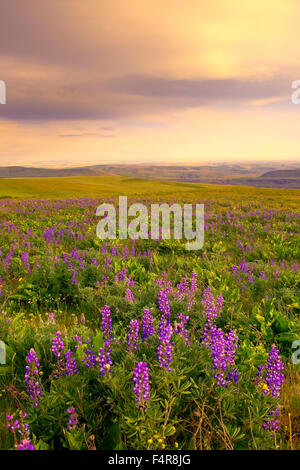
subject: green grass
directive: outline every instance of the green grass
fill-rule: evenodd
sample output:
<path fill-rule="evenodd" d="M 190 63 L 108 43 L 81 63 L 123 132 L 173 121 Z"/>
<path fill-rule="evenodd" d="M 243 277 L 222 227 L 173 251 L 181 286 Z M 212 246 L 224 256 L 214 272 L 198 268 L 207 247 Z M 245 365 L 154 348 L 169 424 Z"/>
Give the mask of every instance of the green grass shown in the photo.
<path fill-rule="evenodd" d="M 230 199 L 230 201 L 262 200 L 283 202 L 296 208 L 299 203 L 300 195 L 300 190 L 256 188 L 244 186 L 227 186 L 193 183 L 182 183 L 166 181 L 154 181 L 116 176 L 98 177 L 72 177 L 50 178 L 22 178 L 0 179 L 0 198 L 30 199 L 75 198 L 89 197 L 93 198 L 115 196 L 120 195 L 154 197 L 170 197 L 174 198 L 185 196 L 191 200 L 213 199 Z"/>

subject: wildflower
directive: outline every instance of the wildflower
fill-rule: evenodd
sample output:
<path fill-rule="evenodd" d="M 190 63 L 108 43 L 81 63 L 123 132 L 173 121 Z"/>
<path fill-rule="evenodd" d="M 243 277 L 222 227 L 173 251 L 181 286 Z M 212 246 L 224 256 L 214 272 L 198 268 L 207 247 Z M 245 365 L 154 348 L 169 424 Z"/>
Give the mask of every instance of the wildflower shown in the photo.
<path fill-rule="evenodd" d="M 258 369 L 256 383 L 257 385 L 261 386 L 262 392 L 266 395 L 271 396 L 276 398 L 280 398 L 281 386 L 284 381 L 284 374 L 281 372 L 284 368 L 284 364 L 281 360 L 279 356 L 279 352 L 275 345 L 273 344 L 270 351 L 267 362 L 265 367 L 262 363 Z M 270 419 L 264 421 L 263 428 L 270 431 L 272 436 L 274 431 L 278 431 L 278 419 L 276 418 L 279 414 L 280 410 L 278 404 L 275 409 L 270 411 Z"/>
<path fill-rule="evenodd" d="M 22 265 L 24 265 L 28 273 L 30 274 L 31 272 L 29 261 L 29 253 L 27 252 L 22 252 L 21 255 L 21 261 Z"/>
<path fill-rule="evenodd" d="M 107 270 L 109 270 L 111 265 L 111 260 L 109 256 L 107 256 L 105 262 L 105 266 Z"/>
<path fill-rule="evenodd" d="M 173 290 L 172 283 L 171 281 L 167 281 L 166 277 L 166 273 L 163 272 L 161 275 L 162 277 L 158 279 L 154 280 L 154 283 L 160 286 L 165 288 L 166 293 L 172 293 Z"/>
<path fill-rule="evenodd" d="M 146 362 L 139 362 L 134 370 L 133 375 L 133 380 L 134 384 L 133 391 L 136 397 L 137 405 L 140 409 L 145 409 L 148 407 L 146 402 L 150 400 L 149 391 L 149 374 L 148 367 Z"/>
<path fill-rule="evenodd" d="M 31 443 L 30 438 L 30 434 L 29 425 L 23 420 L 29 416 L 20 409 L 18 419 L 14 419 L 14 415 L 7 415 L 7 426 L 13 434 L 15 443 L 15 448 L 18 450 L 35 450 L 35 447 Z"/>
<path fill-rule="evenodd" d="M 83 359 L 82 360 L 83 365 L 88 368 L 93 367 L 96 365 L 96 355 L 94 349 L 93 351 L 94 346 L 92 344 L 89 348 L 84 351 L 85 356 L 87 356 Z"/>
<path fill-rule="evenodd" d="M 102 328 L 103 338 L 105 342 L 111 342 L 113 337 L 112 323 L 111 318 L 111 314 L 110 309 L 108 305 L 105 305 L 102 309 Z"/>
<path fill-rule="evenodd" d="M 194 272 L 192 272 L 191 277 L 191 286 L 190 290 L 191 292 L 195 292 L 197 289 L 197 274 Z"/>
<path fill-rule="evenodd" d="M 33 348 L 27 353 L 26 360 L 27 364 L 26 366 L 25 381 L 27 385 L 27 392 L 28 396 L 31 400 L 31 402 L 36 409 L 39 405 L 40 401 L 43 396 L 42 389 L 39 379 L 40 369 L 40 364 L 36 353 Z"/>
<path fill-rule="evenodd" d="M 157 355 L 159 363 L 159 367 L 161 368 L 165 367 L 168 371 L 172 370 L 170 366 L 172 359 L 173 342 L 170 342 L 173 331 L 172 327 L 168 322 L 164 328 L 162 328 L 162 329 L 159 336 L 159 340 L 161 343 L 158 347 L 157 351 Z"/>
<path fill-rule="evenodd" d="M 75 408 L 75 407 L 72 406 L 67 409 L 67 413 L 70 415 L 68 423 L 68 429 L 70 430 L 74 430 L 76 427 L 78 423 L 78 414 Z"/>
<path fill-rule="evenodd" d="M 62 335 L 60 331 L 59 331 L 57 332 L 56 332 L 55 336 L 52 341 L 52 344 L 51 351 L 55 357 L 59 358 L 61 354 L 60 351 L 64 349 L 64 343 L 62 339 Z"/>
<path fill-rule="evenodd" d="M 185 275 L 181 282 L 176 286 L 177 289 L 175 293 L 174 292 L 174 297 L 181 301 L 185 299 L 189 292 L 188 277 L 189 276 Z"/>
<path fill-rule="evenodd" d="M 65 374 L 71 376 L 76 375 L 78 371 L 77 365 L 75 357 L 72 357 L 74 353 L 69 349 L 68 349 L 65 354 L 65 367 L 66 371 Z"/>
<path fill-rule="evenodd" d="M 138 320 L 132 319 L 129 325 L 129 332 L 126 339 L 127 345 L 127 351 L 132 352 L 132 351 L 137 349 L 138 338 L 139 330 L 139 324 Z"/>
<path fill-rule="evenodd" d="M 55 318 L 55 314 L 52 312 L 51 311 L 48 315 L 48 319 L 52 321 L 53 324 L 57 323 L 56 322 Z"/>
<path fill-rule="evenodd" d="M 112 361 L 111 358 L 111 350 L 106 343 L 104 348 L 101 347 L 99 350 L 99 353 L 96 359 L 99 365 L 99 370 L 101 375 L 103 376 L 107 374 L 109 372 L 111 372 Z"/>
<path fill-rule="evenodd" d="M 76 335 L 73 336 L 73 338 L 78 344 L 75 345 L 75 349 L 78 349 L 78 346 L 81 345 L 82 345 L 82 339 L 83 338 L 79 337 L 80 336 L 76 334 Z"/>
<path fill-rule="evenodd" d="M 216 325 L 207 323 L 205 326 L 203 334 L 203 344 L 210 350 L 213 361 L 213 367 L 215 371 L 214 377 L 216 380 L 216 384 L 225 387 L 227 387 L 230 382 L 236 383 L 238 378 L 238 374 L 234 367 L 235 355 L 235 351 L 237 348 L 237 342 L 238 338 L 232 330 L 226 335 L 221 329 L 216 327 Z"/>
<path fill-rule="evenodd" d="M 134 296 L 130 288 L 127 288 L 125 294 L 125 300 L 129 302 L 134 302 L 135 298 L 134 300 Z"/>
<path fill-rule="evenodd" d="M 223 302 L 223 297 L 221 294 L 215 299 L 211 292 L 211 290 L 209 287 L 204 290 L 202 298 L 202 304 L 204 308 L 204 311 L 208 321 L 209 322 L 213 321 L 218 315 L 222 308 Z"/>
<path fill-rule="evenodd" d="M 72 285 L 76 285 L 77 283 L 77 272 L 75 271 L 73 271 L 72 276 L 72 282 L 71 280 Z"/>
<path fill-rule="evenodd" d="M 176 315 L 178 317 L 180 321 L 179 323 L 175 322 L 174 332 L 178 334 L 180 336 L 184 338 L 185 338 L 186 345 L 189 345 L 188 333 L 185 327 L 185 326 L 189 319 L 189 316 L 187 316 L 181 313 L 180 313 Z"/>
<path fill-rule="evenodd" d="M 29 439 L 24 439 L 20 441 L 18 448 L 18 450 L 35 450 L 35 448 L 31 443 Z"/>
<path fill-rule="evenodd" d="M 265 369 L 265 378 L 262 377 L 262 371 L 263 367 L 261 365 L 259 370 L 261 382 L 267 386 L 267 389 L 264 390 L 264 393 L 270 395 L 274 397 L 280 398 L 281 388 L 282 383 L 283 385 L 284 379 L 284 374 L 281 372 L 284 368 L 284 364 L 281 360 L 279 356 L 279 352 L 275 345 L 273 344 L 270 351 Z"/>
<path fill-rule="evenodd" d="M 247 273 L 248 271 L 247 262 L 246 264 L 245 257 L 242 262 L 240 264 L 240 271 L 244 273 Z"/>
<path fill-rule="evenodd" d="M 280 413 L 280 409 L 278 405 L 275 410 L 271 410 L 269 413 L 270 419 L 264 421 L 263 428 L 263 429 L 268 430 L 271 432 L 271 436 L 273 436 L 273 432 L 276 431 L 278 431 L 279 427 L 279 422 L 277 418 L 278 417 Z"/>
<path fill-rule="evenodd" d="M 151 310 L 144 309 L 144 314 L 142 318 L 142 329 L 143 327 L 142 334 L 142 341 L 143 341 L 154 334 L 153 322 L 152 315 L 150 311 Z"/>
<path fill-rule="evenodd" d="M 126 276 L 126 267 L 124 267 L 121 271 L 116 273 L 115 277 L 115 281 L 118 282 L 125 280 Z"/>
<path fill-rule="evenodd" d="M 158 307 L 160 312 L 162 312 L 168 319 L 170 316 L 170 311 L 169 300 L 167 296 L 167 291 L 165 288 L 164 290 L 160 290 L 158 294 Z"/>

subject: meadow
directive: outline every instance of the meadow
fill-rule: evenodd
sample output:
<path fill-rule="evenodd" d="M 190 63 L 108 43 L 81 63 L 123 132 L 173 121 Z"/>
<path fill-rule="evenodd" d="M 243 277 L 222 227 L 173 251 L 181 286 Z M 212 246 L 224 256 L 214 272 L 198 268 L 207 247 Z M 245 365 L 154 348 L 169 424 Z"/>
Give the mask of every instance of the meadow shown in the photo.
<path fill-rule="evenodd" d="M 94 177 L 0 179 L 0 339 L 5 343 L 6 363 L 0 366 L 0 449 L 74 450 L 93 449 L 127 450 L 140 449 L 194 450 L 300 449 L 300 365 L 300 353 L 293 349 L 293 343 L 300 339 L 300 284 L 299 191 L 156 181 L 110 176 Z M 101 241 L 96 236 L 96 208 L 103 202 L 114 202 L 119 195 L 128 195 L 130 202 L 205 203 L 205 242 L 202 250 L 191 252 L 185 251 L 184 240 L 119 240 Z"/>

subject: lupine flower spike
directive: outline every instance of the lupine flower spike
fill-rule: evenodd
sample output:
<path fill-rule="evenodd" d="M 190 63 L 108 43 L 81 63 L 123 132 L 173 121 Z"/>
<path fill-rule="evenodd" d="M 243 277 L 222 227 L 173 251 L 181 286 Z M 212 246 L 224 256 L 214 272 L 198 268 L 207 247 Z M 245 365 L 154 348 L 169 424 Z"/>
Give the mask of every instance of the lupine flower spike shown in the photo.
<path fill-rule="evenodd" d="M 147 403 L 150 399 L 149 392 L 149 374 L 148 367 L 146 362 L 139 362 L 134 370 L 133 375 L 133 380 L 134 384 L 133 391 L 136 397 L 137 405 L 140 409 L 147 409 Z"/>

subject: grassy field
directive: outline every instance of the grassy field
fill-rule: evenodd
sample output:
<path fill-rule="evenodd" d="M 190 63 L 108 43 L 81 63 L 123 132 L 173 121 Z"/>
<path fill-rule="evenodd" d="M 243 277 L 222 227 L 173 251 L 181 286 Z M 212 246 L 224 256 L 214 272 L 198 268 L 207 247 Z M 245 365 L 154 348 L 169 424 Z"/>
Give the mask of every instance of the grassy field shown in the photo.
<path fill-rule="evenodd" d="M 125 178 L 121 176 L 89 177 L 78 177 L 44 178 L 22 178 L 0 179 L 0 198 L 33 199 L 64 198 L 99 198 L 122 195 L 141 197 L 176 197 L 196 199 L 227 199 L 231 201 L 248 200 L 262 200 L 268 202 L 273 201 L 277 203 L 281 201 L 285 204 L 289 204 L 296 208 L 300 200 L 300 191 L 292 189 L 255 188 L 246 186 L 227 186 L 193 183 L 181 183 L 166 181 L 154 181 L 131 178 Z"/>
<path fill-rule="evenodd" d="M 226 450 L 241 449 L 300 449 L 300 366 L 292 360 L 293 342 L 300 339 L 300 282 L 299 191 L 152 181 L 120 177 L 71 177 L 61 178 L 0 179 L 0 339 L 6 345 L 6 364 L 0 365 L 0 448 L 71 449 L 168 449 Z M 152 201 L 205 203 L 205 241 L 203 249 L 193 252 L 185 251 L 184 240 L 112 240 L 103 242 L 96 237 L 96 209 L 101 201 L 114 199 L 119 195 L 127 195 L 132 202 L 142 202 L 148 206 Z M 18 420 L 18 426 L 12 429 L 12 420 Z"/>

